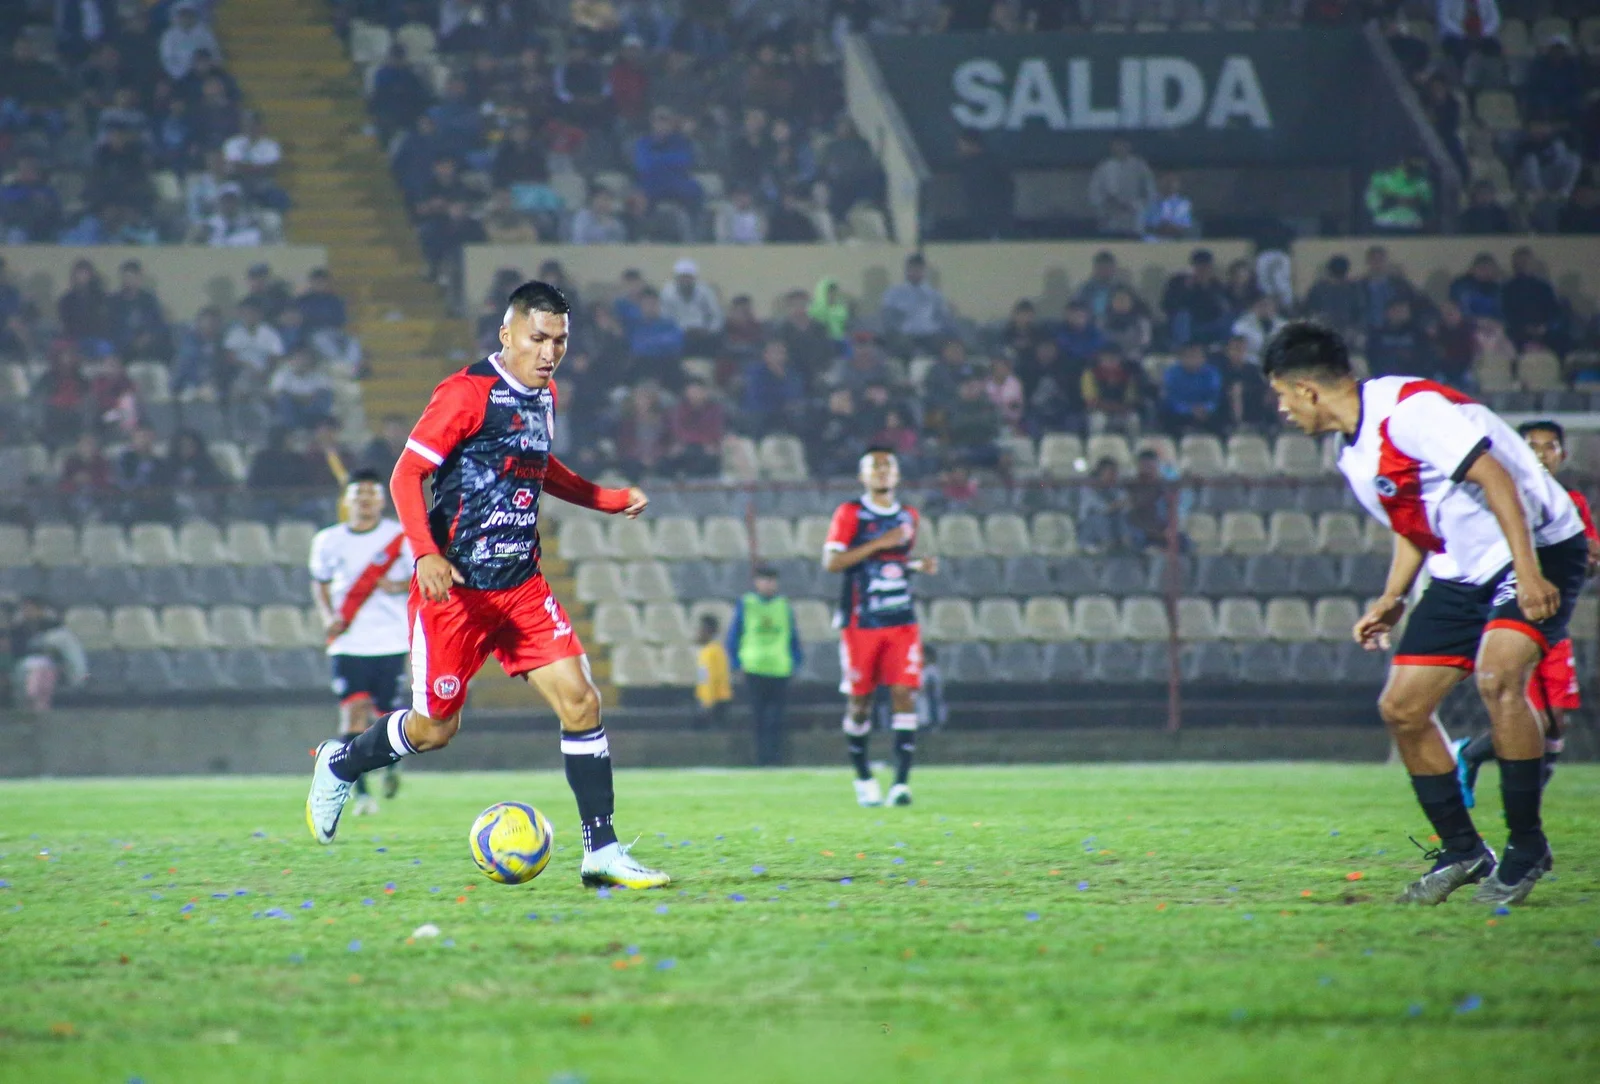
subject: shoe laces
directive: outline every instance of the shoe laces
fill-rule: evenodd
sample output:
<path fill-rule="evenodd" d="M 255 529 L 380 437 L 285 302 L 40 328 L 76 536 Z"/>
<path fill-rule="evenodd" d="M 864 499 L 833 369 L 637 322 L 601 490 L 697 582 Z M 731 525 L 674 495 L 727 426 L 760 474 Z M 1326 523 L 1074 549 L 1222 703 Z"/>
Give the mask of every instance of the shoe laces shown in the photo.
<path fill-rule="evenodd" d="M 630 852 L 642 836 L 636 836 L 635 840 L 626 845 L 618 844 L 621 857 L 620 864 L 624 864 L 639 872 L 654 872 L 643 866 Z"/>

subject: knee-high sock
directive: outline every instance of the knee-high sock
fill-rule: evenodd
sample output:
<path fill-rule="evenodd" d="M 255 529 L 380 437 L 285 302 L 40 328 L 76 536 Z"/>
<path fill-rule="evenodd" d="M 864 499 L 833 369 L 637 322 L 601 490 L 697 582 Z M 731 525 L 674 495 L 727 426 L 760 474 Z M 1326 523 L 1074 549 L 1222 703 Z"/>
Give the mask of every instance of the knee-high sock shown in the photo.
<path fill-rule="evenodd" d="M 607 736 L 602 725 L 579 732 L 562 732 L 561 744 L 567 780 L 577 802 L 586 853 L 618 841 L 612 823 L 614 812 L 614 796 L 612 767 Z"/>
<path fill-rule="evenodd" d="M 847 739 L 849 757 L 858 779 L 865 780 L 872 778 L 872 773 L 867 758 L 868 743 L 871 730 L 870 719 L 858 722 L 847 713 L 844 717 L 842 727 Z"/>
<path fill-rule="evenodd" d="M 1453 771 L 1437 775 L 1412 775 L 1411 781 L 1418 800 L 1447 850 L 1466 853 L 1475 850 L 1481 842 L 1481 838 L 1464 803 L 1457 774 Z"/>
<path fill-rule="evenodd" d="M 891 728 L 894 734 L 896 757 L 896 784 L 903 785 L 907 783 L 913 760 L 918 717 L 915 712 L 893 714 L 891 721 Z"/>
<path fill-rule="evenodd" d="M 392 764 L 403 757 L 418 752 L 407 741 L 404 726 L 410 712 L 402 709 L 380 718 L 365 731 L 351 739 L 330 758 L 329 767 L 335 776 L 347 782 L 354 782 L 364 773 Z"/>
<path fill-rule="evenodd" d="M 1511 843 L 1519 848 L 1541 849 L 1544 844 L 1541 813 L 1541 796 L 1543 781 L 1543 757 L 1521 760 L 1500 760 L 1500 773 L 1503 809 Z"/>

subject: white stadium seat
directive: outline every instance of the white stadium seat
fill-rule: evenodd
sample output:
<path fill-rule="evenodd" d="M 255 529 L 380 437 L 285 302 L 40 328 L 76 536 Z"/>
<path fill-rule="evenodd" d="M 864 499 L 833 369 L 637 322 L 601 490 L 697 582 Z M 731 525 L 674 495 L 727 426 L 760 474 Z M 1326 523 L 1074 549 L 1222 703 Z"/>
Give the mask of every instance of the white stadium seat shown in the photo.
<path fill-rule="evenodd" d="M 303 645 L 307 637 L 302 612 L 298 607 L 283 605 L 270 605 L 261 608 L 257 618 L 260 638 L 264 646 L 283 649 L 297 648 Z"/>
<path fill-rule="evenodd" d="M 1164 601 L 1158 598 L 1145 596 L 1126 598 L 1122 604 L 1121 623 L 1122 638 L 1138 641 L 1166 641 L 1170 634 L 1170 625 Z"/>
<path fill-rule="evenodd" d="M 256 646 L 261 641 L 256 625 L 254 612 L 248 607 L 236 605 L 214 606 L 210 612 L 208 622 L 212 639 L 221 648 L 243 648 Z"/>
<path fill-rule="evenodd" d="M 1302 555 L 1316 553 L 1318 546 L 1317 532 L 1311 517 L 1303 511 L 1282 510 L 1271 513 L 1268 535 L 1268 548 L 1271 553 L 1282 555 Z"/>
<path fill-rule="evenodd" d="M 611 644 L 641 641 L 645 638 L 643 626 L 638 610 L 631 604 L 619 601 L 609 601 L 596 604 L 592 616 L 594 636 L 597 643 Z"/>
<path fill-rule="evenodd" d="M 275 534 L 275 547 L 279 563 L 294 566 L 304 566 L 308 560 L 311 542 L 317 531 L 317 526 L 307 521 L 289 520 L 278 524 Z"/>
<path fill-rule="evenodd" d="M 698 660 L 697 649 L 691 644 L 680 642 L 666 645 L 659 649 L 657 656 L 658 673 L 663 685 L 673 687 L 690 688 L 698 683 Z"/>
<path fill-rule="evenodd" d="M 113 644 L 122 650 L 146 650 L 166 646 L 156 614 L 150 607 L 131 605 L 117 607 L 112 611 L 110 631 Z"/>
<path fill-rule="evenodd" d="M 1286 433 L 1279 436 L 1274 447 L 1273 458 L 1277 472 L 1290 477 L 1314 477 L 1326 472 L 1321 452 L 1313 438 L 1302 434 Z"/>
<path fill-rule="evenodd" d="M 0 567 L 20 567 L 29 563 L 31 554 L 28 532 L 24 527 L 8 524 L 0 524 Z"/>
<path fill-rule="evenodd" d="M 625 560 L 648 560 L 656 557 L 651 522 L 645 518 L 631 519 L 618 515 L 610 520 L 608 537 L 613 553 L 619 558 Z"/>
<path fill-rule="evenodd" d="M 984 523 L 985 549 L 990 555 L 1000 557 L 1013 557 L 1031 555 L 1034 550 L 1027 523 L 1022 516 L 1012 513 L 997 513 L 987 517 Z"/>
<path fill-rule="evenodd" d="M 701 549 L 701 540 L 698 524 L 691 518 L 683 516 L 664 516 L 655 522 L 655 539 L 656 557 L 665 560 L 688 560 L 699 556 Z"/>
<path fill-rule="evenodd" d="M 1259 601 L 1252 598 L 1225 598 L 1218 605 L 1218 637 L 1227 640 L 1261 640 L 1267 635 Z"/>
<path fill-rule="evenodd" d="M 1257 434 L 1241 433 L 1233 436 L 1228 442 L 1227 459 L 1227 473 L 1241 477 L 1258 478 L 1270 476 L 1275 470 L 1272 454 L 1265 440 Z"/>
<path fill-rule="evenodd" d="M 1341 556 L 1365 553 L 1366 543 L 1360 522 L 1354 514 L 1345 512 L 1329 512 L 1322 515 L 1318 523 L 1317 536 L 1317 548 L 1319 552 Z"/>
<path fill-rule="evenodd" d="M 1070 608 L 1065 598 L 1052 596 L 1028 599 L 1023 609 L 1023 623 L 1029 639 L 1047 642 L 1057 642 L 1072 639 L 1074 634 L 1071 622 Z"/>
<path fill-rule="evenodd" d="M 1078 597 L 1073 604 L 1072 626 L 1077 638 L 1091 641 L 1112 640 L 1120 638 L 1120 617 L 1115 600 L 1102 594 Z"/>
<path fill-rule="evenodd" d="M 979 522 L 975 516 L 962 513 L 950 513 L 939 518 L 937 531 L 938 553 L 942 556 L 959 558 L 981 556 L 986 550 Z"/>
<path fill-rule="evenodd" d="M 120 565 L 128 563 L 131 558 L 123 529 L 119 525 L 98 523 L 85 526 L 82 531 L 80 541 L 83 559 L 86 564 L 96 566 Z"/>
<path fill-rule="evenodd" d="M 136 523 L 130 530 L 130 545 L 132 561 L 147 567 L 160 567 L 181 563 L 183 558 L 173 531 L 166 523 Z"/>
<path fill-rule="evenodd" d="M 622 600 L 626 598 L 620 566 L 610 561 L 585 561 L 577 566 L 575 582 L 576 595 L 580 602 L 593 603 Z"/>
<path fill-rule="evenodd" d="M 1265 625 L 1267 638 L 1279 642 L 1299 642 L 1312 640 L 1317 638 L 1310 607 L 1303 598 L 1274 598 L 1267 603 L 1265 614 Z"/>
<path fill-rule="evenodd" d="M 1195 512 L 1189 514 L 1184 521 L 1183 532 L 1189 539 L 1196 552 L 1203 555 L 1212 555 L 1221 553 L 1220 529 L 1216 518 L 1212 513 Z"/>
<path fill-rule="evenodd" d="M 1225 512 L 1222 518 L 1220 530 L 1221 547 L 1224 552 L 1237 555 L 1257 555 L 1267 552 L 1268 538 L 1260 516 L 1254 512 L 1242 511 Z"/>
<path fill-rule="evenodd" d="M 1080 464 L 1084 463 L 1084 449 L 1082 439 L 1074 435 L 1061 433 L 1048 433 L 1041 439 L 1039 447 L 1039 469 L 1047 477 L 1058 480 L 1073 478 L 1081 473 Z"/>
<path fill-rule="evenodd" d="M 79 551 L 78 535 L 75 529 L 69 526 L 57 524 L 45 524 L 35 528 L 33 533 L 31 563 L 49 567 L 58 567 L 82 563 Z"/>
<path fill-rule="evenodd" d="M 110 620 L 105 610 L 98 606 L 73 606 L 66 611 L 63 618 L 63 625 L 76 636 L 85 650 L 91 651 L 108 649 L 114 646 Z"/>
<path fill-rule="evenodd" d="M 1074 520 L 1063 514 L 1052 512 L 1042 512 L 1035 515 L 1032 525 L 1032 537 L 1036 552 L 1044 556 L 1071 556 L 1078 550 Z"/>
<path fill-rule="evenodd" d="M 1202 598 L 1185 597 L 1178 599 L 1176 609 L 1179 639 L 1186 643 L 1192 643 L 1209 641 L 1217 638 L 1217 627 L 1214 611 L 1210 601 Z"/>
<path fill-rule="evenodd" d="M 994 642 L 1005 642 L 1029 639 L 1024 622 L 1022 610 L 1017 600 L 1009 598 L 984 598 L 977 604 L 976 619 L 981 639 Z"/>
<path fill-rule="evenodd" d="M 1184 474 L 1199 478 L 1214 478 L 1227 474 L 1228 466 L 1221 442 L 1217 437 L 1207 434 L 1191 434 L 1184 437 L 1180 445 L 1179 466 Z"/>
<path fill-rule="evenodd" d="M 812 515 L 801 518 L 796 525 L 796 543 L 798 556 L 821 560 L 830 522 L 829 517 Z"/>
<path fill-rule="evenodd" d="M 637 561 L 626 564 L 622 579 L 625 597 L 634 601 L 645 602 L 670 600 L 675 598 L 675 592 L 665 565 L 656 561 Z"/>
<path fill-rule="evenodd" d="M 688 617 L 691 628 L 698 630 L 701 620 L 708 615 L 716 619 L 719 637 L 724 636 L 729 628 L 733 611 L 732 604 L 722 600 L 708 600 L 702 599 L 689 604 Z"/>
<path fill-rule="evenodd" d="M 193 520 L 183 524 L 178 533 L 177 546 L 182 563 L 194 565 L 218 565 L 230 563 L 230 557 L 224 542 L 222 532 L 212 523 L 202 520 Z"/>
<path fill-rule="evenodd" d="M 927 634 L 929 639 L 942 642 L 972 641 L 978 638 L 978 630 L 972 604 L 966 599 L 940 599 L 933 601 Z"/>
<path fill-rule="evenodd" d="M 1317 600 L 1313 610 L 1313 624 L 1317 639 L 1333 642 L 1342 642 L 1350 639 L 1353 627 L 1362 615 L 1354 598 L 1328 597 Z"/>
<path fill-rule="evenodd" d="M 1134 459 L 1128 440 L 1120 434 L 1103 434 L 1090 437 L 1086 444 L 1084 458 L 1090 471 L 1103 457 L 1115 460 L 1124 474 L 1133 471 Z"/>
<path fill-rule="evenodd" d="M 655 650 L 643 643 L 620 644 L 613 650 L 611 658 L 612 680 L 619 688 L 660 686 L 663 682 L 659 671 Z"/>
<path fill-rule="evenodd" d="M 786 518 L 771 516 L 761 516 L 755 522 L 755 545 L 758 556 L 763 560 L 782 560 L 799 555 L 804 556 L 798 552 L 795 531 L 790 521 Z"/>
<path fill-rule="evenodd" d="M 556 534 L 556 551 L 561 558 L 570 562 L 612 557 L 616 555 L 601 521 L 591 517 L 577 516 L 563 516 Z"/>
<path fill-rule="evenodd" d="M 707 516 L 702 525 L 702 554 L 708 558 L 733 560 L 750 558 L 750 541 L 748 531 L 743 520 L 734 516 Z"/>
<path fill-rule="evenodd" d="M 827 644 L 837 639 L 837 632 L 833 626 L 834 610 L 826 603 L 813 599 L 791 600 L 797 630 L 803 645 Z M 726 620 L 722 627 L 726 632 L 727 626 Z"/>
<path fill-rule="evenodd" d="M 267 565 L 275 563 L 275 555 L 270 534 L 265 524 L 257 521 L 237 521 L 229 525 L 227 536 L 227 548 L 234 561 L 244 565 Z"/>
<path fill-rule="evenodd" d="M 645 604 L 642 615 L 644 638 L 648 641 L 661 644 L 678 644 L 690 642 L 692 636 L 686 613 L 681 604 L 675 601 L 656 601 Z"/>

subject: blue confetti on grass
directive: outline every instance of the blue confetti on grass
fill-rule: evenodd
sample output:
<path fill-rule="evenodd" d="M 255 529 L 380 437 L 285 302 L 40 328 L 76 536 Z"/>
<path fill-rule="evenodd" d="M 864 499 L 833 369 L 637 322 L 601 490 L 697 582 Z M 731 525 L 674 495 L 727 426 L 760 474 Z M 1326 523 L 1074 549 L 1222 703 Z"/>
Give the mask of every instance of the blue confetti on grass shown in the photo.
<path fill-rule="evenodd" d="M 790 887 L 785 884 L 781 884 L 777 886 L 777 891 L 788 891 Z"/>
<path fill-rule="evenodd" d="M 636 945 L 628 945 L 624 951 L 626 956 L 636 956 L 640 954 L 640 946 Z"/>
<path fill-rule="evenodd" d="M 1244 1021 L 1247 1017 L 1247 1010 L 1240 1008 L 1236 1008 L 1230 1014 L 1230 1019 L 1235 1022 Z"/>
<path fill-rule="evenodd" d="M 611 891 L 607 888 L 602 887 L 596 890 L 596 898 L 602 900 L 611 898 Z"/>
<path fill-rule="evenodd" d="M 293 953 L 288 958 L 289 962 L 295 964 L 303 963 L 305 958 L 303 954 L 299 953 Z"/>
<path fill-rule="evenodd" d="M 192 912 L 194 909 L 194 903 L 187 903 L 182 907 L 180 909 L 180 914 L 184 914 Z"/>
<path fill-rule="evenodd" d="M 1330 830 L 1330 837 L 1336 837 L 1340 836 L 1340 830 Z"/>
<path fill-rule="evenodd" d="M 289 919 L 292 917 L 282 908 L 274 907 L 264 912 L 265 917 L 277 919 Z"/>
<path fill-rule="evenodd" d="M 388 849 L 389 848 L 382 846 L 375 848 L 376 853 L 387 853 Z"/>
<path fill-rule="evenodd" d="M 396 883 L 391 881 L 386 883 L 384 887 L 386 891 L 392 892 L 397 890 L 397 886 Z"/>
<path fill-rule="evenodd" d="M 1457 1004 L 1455 1011 L 1459 1014 L 1474 1012 L 1482 1007 L 1482 999 L 1479 995 L 1473 994 L 1467 997 Z"/>
<path fill-rule="evenodd" d="M 688 847 L 692 845 L 692 841 L 685 840 L 679 843 L 679 848 Z"/>
<path fill-rule="evenodd" d="M 1252 913 L 1247 913 L 1242 916 L 1243 920 L 1247 921 L 1251 921 L 1254 917 Z"/>
<path fill-rule="evenodd" d="M 431 894 L 432 893 L 438 893 L 441 889 L 437 886 L 430 886 L 429 890 Z"/>
<path fill-rule="evenodd" d="M 1407 1008 L 1407 1015 L 1411 1017 L 1416 1017 L 1421 1016 L 1424 1010 L 1424 1006 L 1420 1003 L 1410 1003 Z"/>
<path fill-rule="evenodd" d="M 372 898 L 365 898 L 361 901 L 363 906 L 371 906 L 375 905 L 375 900 Z"/>
<path fill-rule="evenodd" d="M 1319 985 L 1325 987 L 1333 985 L 1333 980 L 1331 976 L 1321 976 L 1318 980 Z"/>
<path fill-rule="evenodd" d="M 312 909 L 314 905 L 312 900 L 305 900 L 299 905 L 301 910 L 308 910 Z"/>
<path fill-rule="evenodd" d="M 839 880 L 840 885 L 851 885 L 853 882 L 852 878 L 848 877 L 844 877 Z"/>
<path fill-rule="evenodd" d="M 830 908 L 836 908 L 840 905 L 838 901 L 828 901 L 830 902 L 826 905 Z"/>
<path fill-rule="evenodd" d="M 1030 911 L 1025 914 L 1026 921 L 1033 922 L 1039 921 L 1040 915 L 1036 912 Z"/>
<path fill-rule="evenodd" d="M 538 914 L 533 912 L 528 912 L 525 917 L 529 920 L 536 920 L 540 917 Z"/>
<path fill-rule="evenodd" d="M 212 893 L 212 898 L 221 900 L 230 898 L 230 894 L 225 892 Z"/>
<path fill-rule="evenodd" d="M 892 864 L 905 864 L 905 858 L 897 856 L 892 859 Z"/>
<path fill-rule="evenodd" d="M 664 904 L 660 904 L 655 907 L 655 913 L 659 915 L 663 915 L 669 912 L 668 906 Z"/>
<path fill-rule="evenodd" d="M 671 958 L 667 958 L 659 961 L 656 965 L 656 970 L 672 970 L 676 965 L 675 960 Z"/>
<path fill-rule="evenodd" d="M 233 891 L 233 895 L 237 897 L 241 897 L 248 894 L 248 890 L 244 888 L 239 888 Z"/>
<path fill-rule="evenodd" d="M 418 866 L 422 864 L 422 860 L 419 858 L 413 859 L 411 864 L 414 866 Z"/>
<path fill-rule="evenodd" d="M 742 902 L 746 902 L 746 897 L 742 894 L 738 893 L 734 893 L 727 896 L 730 901 L 742 903 Z"/>
<path fill-rule="evenodd" d="M 1090 886 L 1088 881 L 1079 881 L 1076 886 L 1078 891 L 1087 891 Z"/>
<path fill-rule="evenodd" d="M 150 892 L 150 899 L 159 901 L 163 898 L 160 893 Z"/>
<path fill-rule="evenodd" d="M 1498 916 L 1503 916 L 1511 914 L 1509 907 L 1502 905 L 1495 909 L 1494 914 Z"/>
<path fill-rule="evenodd" d="M 252 838 L 266 838 L 266 831 L 258 829 L 252 833 Z"/>
<path fill-rule="evenodd" d="M 755 865 L 751 867 L 751 873 L 758 875 L 766 873 L 766 868 L 761 865 Z"/>
<path fill-rule="evenodd" d="M 146 874 L 142 875 L 141 880 L 149 880 L 153 878 L 153 874 Z"/>
<path fill-rule="evenodd" d="M 718 834 L 713 838 L 717 841 L 721 841 L 724 839 L 724 835 Z"/>
<path fill-rule="evenodd" d="M 454 948 L 456 943 L 453 938 L 451 939 L 445 939 L 442 943 L 444 948 Z"/>
<path fill-rule="evenodd" d="M 352 940 L 348 945 L 348 951 L 353 953 L 361 950 L 362 944 L 361 940 Z"/>
<path fill-rule="evenodd" d="M 0 880 L 0 889 L 9 889 L 11 886 L 9 881 L 5 880 Z"/>

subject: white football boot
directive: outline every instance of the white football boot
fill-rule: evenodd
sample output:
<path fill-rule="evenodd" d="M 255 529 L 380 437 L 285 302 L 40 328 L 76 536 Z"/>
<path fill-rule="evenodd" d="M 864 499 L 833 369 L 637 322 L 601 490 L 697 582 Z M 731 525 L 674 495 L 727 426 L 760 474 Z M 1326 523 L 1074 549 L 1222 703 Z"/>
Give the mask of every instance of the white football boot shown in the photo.
<path fill-rule="evenodd" d="M 856 799 L 859 805 L 863 807 L 877 807 L 883 805 L 883 797 L 878 781 L 874 778 L 854 780 Z"/>
<path fill-rule="evenodd" d="M 887 793 L 887 804 L 894 806 L 908 806 L 912 804 L 912 793 L 908 784 L 900 783 L 894 783 Z"/>
<path fill-rule="evenodd" d="M 616 886 L 637 890 L 661 887 L 670 883 L 671 877 L 664 872 L 645 867 L 629 854 L 629 849 L 615 842 L 594 851 L 585 853 L 580 870 L 581 880 L 589 887 Z"/>
<path fill-rule="evenodd" d="M 328 763 L 334 752 L 342 748 L 344 743 L 331 738 L 318 745 L 312 780 L 305 807 L 306 822 L 318 843 L 327 844 L 333 840 L 343 808 L 351 793 L 353 784 L 340 779 L 332 773 Z"/>
<path fill-rule="evenodd" d="M 358 816 L 378 814 L 380 808 L 377 798 L 370 794 L 356 796 L 353 808 L 353 815 Z"/>

